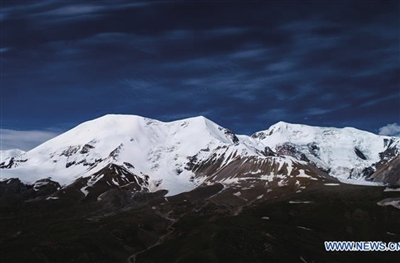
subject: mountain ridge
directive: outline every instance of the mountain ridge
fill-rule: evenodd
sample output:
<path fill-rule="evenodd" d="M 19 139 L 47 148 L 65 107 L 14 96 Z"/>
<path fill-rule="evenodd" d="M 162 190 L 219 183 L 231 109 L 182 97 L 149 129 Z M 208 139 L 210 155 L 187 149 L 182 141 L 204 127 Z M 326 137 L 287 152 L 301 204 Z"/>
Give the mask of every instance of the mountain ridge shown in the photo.
<path fill-rule="evenodd" d="M 90 177 L 109 165 L 115 165 L 131 173 L 130 178 L 139 178 L 144 181 L 149 177 L 149 187 L 142 188 L 151 191 L 166 189 L 172 194 L 189 191 L 204 183 L 214 183 L 225 182 L 236 183 L 250 180 L 269 181 L 279 177 L 284 183 L 287 178 L 303 174 L 316 177 L 320 174 L 327 174 L 347 183 L 369 183 L 364 179 L 376 180 L 372 173 L 399 154 L 400 138 L 378 135 L 353 128 L 318 127 L 299 124 L 292 124 L 281 121 L 264 130 L 250 136 L 238 135 L 231 131 L 202 116 L 168 122 L 164 122 L 135 115 L 119 115 L 109 114 L 99 118 L 85 122 L 29 151 L 9 158 L 0 163 L 1 179 L 17 177 L 23 181 L 31 183 L 42 178 L 50 177 L 61 184 L 68 185 L 80 178 Z"/>

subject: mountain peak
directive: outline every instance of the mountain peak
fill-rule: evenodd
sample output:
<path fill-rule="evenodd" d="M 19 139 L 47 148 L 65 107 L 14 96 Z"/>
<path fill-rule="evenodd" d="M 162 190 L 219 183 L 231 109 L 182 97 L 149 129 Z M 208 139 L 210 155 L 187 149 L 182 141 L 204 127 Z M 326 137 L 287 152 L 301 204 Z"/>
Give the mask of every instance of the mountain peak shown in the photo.
<path fill-rule="evenodd" d="M 277 130 L 275 131 L 282 130 L 286 130 L 291 127 L 302 126 L 299 124 L 294 124 L 283 121 L 280 121 L 276 123 L 271 126 L 270 127 L 268 130 Z"/>

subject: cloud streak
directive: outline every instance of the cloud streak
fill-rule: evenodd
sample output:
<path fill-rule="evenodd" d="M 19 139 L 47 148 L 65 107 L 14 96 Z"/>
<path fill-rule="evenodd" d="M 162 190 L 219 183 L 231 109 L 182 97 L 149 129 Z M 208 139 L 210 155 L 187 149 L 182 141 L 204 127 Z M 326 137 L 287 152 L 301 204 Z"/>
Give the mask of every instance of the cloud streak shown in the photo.
<path fill-rule="evenodd" d="M 47 15 L 51 15 L 70 16 L 86 14 L 95 13 L 101 11 L 103 8 L 101 6 L 87 5 L 69 5 L 71 6 L 67 6 L 52 10 L 45 13 L 43 14 Z"/>
<path fill-rule="evenodd" d="M 0 133 L 1 145 L 0 150 L 17 149 L 26 151 L 30 150 L 44 142 L 58 135 L 58 133 L 50 131 L 28 130 L 23 131 L 7 129 L 0 129 Z"/>

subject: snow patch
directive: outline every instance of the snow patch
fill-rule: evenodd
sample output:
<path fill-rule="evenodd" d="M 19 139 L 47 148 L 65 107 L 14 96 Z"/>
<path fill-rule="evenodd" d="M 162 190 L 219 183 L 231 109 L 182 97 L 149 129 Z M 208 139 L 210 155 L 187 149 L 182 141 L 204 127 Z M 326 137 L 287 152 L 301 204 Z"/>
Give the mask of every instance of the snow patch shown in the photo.
<path fill-rule="evenodd" d="M 385 192 L 400 191 L 400 188 L 388 188 L 388 187 L 384 189 L 384 193 Z"/>
<path fill-rule="evenodd" d="M 384 199 L 376 203 L 380 206 L 390 206 L 390 205 L 398 209 L 400 209 L 400 198 L 388 198 Z"/>
<path fill-rule="evenodd" d="M 376 182 L 372 182 L 363 180 L 362 178 L 356 179 L 351 179 L 339 177 L 337 177 L 338 180 L 343 183 L 355 185 L 370 186 L 384 186 L 384 183 Z"/>
<path fill-rule="evenodd" d="M 305 204 L 312 203 L 312 201 L 308 201 L 296 200 L 292 200 L 288 202 L 291 204 Z"/>
<path fill-rule="evenodd" d="M 312 229 L 302 226 L 297 226 L 297 228 L 298 228 L 310 231 L 311 229 L 312 231 Z"/>
<path fill-rule="evenodd" d="M 80 190 L 85 196 L 85 197 L 90 193 L 88 192 L 90 191 L 86 190 L 88 186 L 85 186 L 80 189 Z"/>
<path fill-rule="evenodd" d="M 34 191 L 39 191 L 39 188 L 45 185 L 49 184 L 49 182 L 47 181 L 38 181 L 34 183 L 33 187 Z"/>
<path fill-rule="evenodd" d="M 311 176 L 307 175 L 303 169 L 299 169 L 299 174 L 295 176 L 297 177 L 302 178 L 311 178 Z"/>

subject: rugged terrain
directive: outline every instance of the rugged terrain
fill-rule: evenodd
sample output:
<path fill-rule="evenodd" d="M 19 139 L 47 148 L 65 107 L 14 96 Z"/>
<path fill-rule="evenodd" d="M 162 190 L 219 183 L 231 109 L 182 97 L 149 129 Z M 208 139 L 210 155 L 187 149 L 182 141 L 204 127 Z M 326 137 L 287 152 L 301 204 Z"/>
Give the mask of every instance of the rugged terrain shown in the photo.
<path fill-rule="evenodd" d="M 108 115 L 85 123 L 27 152 L 17 151 L 2 152 L 0 191 L 1 225 L 1 262 L 267 262 L 322 262 L 397 261 L 399 252 L 325 252 L 323 240 L 382 241 L 399 242 L 400 208 L 399 190 L 395 188 L 400 186 L 399 138 L 377 135 L 351 128 L 314 127 L 280 122 L 251 136 L 238 135 L 203 117 L 198 117 L 166 123 L 137 116 L 123 115 Z"/>
<path fill-rule="evenodd" d="M 308 190 L 295 192 L 292 185 L 268 187 L 225 187 L 221 184 L 203 186 L 175 196 L 165 197 L 166 191 L 144 193 L 112 189 L 98 201 L 90 200 L 80 201 L 70 198 L 48 199 L 45 191 L 55 190 L 53 186 L 37 191 L 25 187 L 17 180 L 1 183 L 2 189 L 5 184 L 13 186 L 15 190 L 1 195 L 1 262 L 361 262 L 398 262 L 398 252 L 325 252 L 323 242 L 327 240 L 375 240 L 399 242 L 400 211 L 392 205 L 377 205 L 381 200 L 398 198 L 398 191 L 389 191 L 384 187 L 348 185 L 340 183 L 328 183 L 321 180 L 310 182 Z"/>

